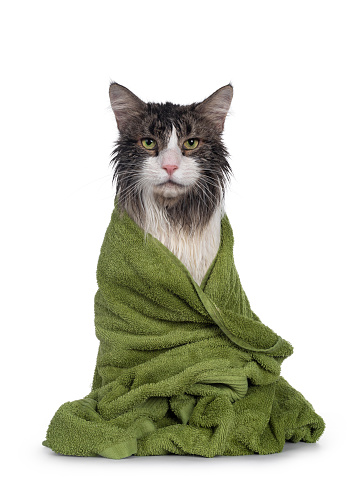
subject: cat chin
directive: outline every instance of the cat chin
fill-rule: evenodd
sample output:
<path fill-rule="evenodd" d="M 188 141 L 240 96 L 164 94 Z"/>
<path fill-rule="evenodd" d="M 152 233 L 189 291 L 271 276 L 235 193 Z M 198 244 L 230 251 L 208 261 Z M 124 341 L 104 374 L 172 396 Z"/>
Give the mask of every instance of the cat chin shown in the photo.
<path fill-rule="evenodd" d="M 184 194 L 178 193 L 175 195 L 173 191 L 171 196 L 166 196 L 163 194 L 159 194 L 155 192 L 154 193 L 154 198 L 158 206 L 165 208 L 173 207 L 174 206 L 183 198 Z"/>
<path fill-rule="evenodd" d="M 158 185 L 154 186 L 153 189 L 154 195 L 157 196 L 169 199 L 174 199 L 179 198 L 183 195 L 185 191 L 185 187 L 182 185 L 178 185 L 174 183 L 164 183 L 166 184 Z"/>

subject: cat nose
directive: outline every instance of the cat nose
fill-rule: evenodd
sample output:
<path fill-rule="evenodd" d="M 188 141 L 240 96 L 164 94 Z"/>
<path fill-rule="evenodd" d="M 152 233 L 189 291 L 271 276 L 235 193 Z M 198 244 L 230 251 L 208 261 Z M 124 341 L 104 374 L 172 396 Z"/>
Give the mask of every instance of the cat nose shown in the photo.
<path fill-rule="evenodd" d="M 166 170 L 169 175 L 171 176 L 176 169 L 178 169 L 178 166 L 176 165 L 163 165 L 162 168 Z"/>

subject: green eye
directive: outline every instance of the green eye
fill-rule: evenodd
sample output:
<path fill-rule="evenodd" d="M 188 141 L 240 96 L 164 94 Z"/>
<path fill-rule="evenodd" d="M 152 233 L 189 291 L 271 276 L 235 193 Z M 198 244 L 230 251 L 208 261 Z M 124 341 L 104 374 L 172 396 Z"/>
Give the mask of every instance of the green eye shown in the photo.
<path fill-rule="evenodd" d="M 141 141 L 142 146 L 147 149 L 150 150 L 154 149 L 156 145 L 156 141 L 149 138 L 146 138 Z"/>
<path fill-rule="evenodd" d="M 183 145 L 185 149 L 192 150 L 198 147 L 199 143 L 199 140 L 194 138 L 192 139 L 188 139 L 190 140 L 185 141 Z"/>

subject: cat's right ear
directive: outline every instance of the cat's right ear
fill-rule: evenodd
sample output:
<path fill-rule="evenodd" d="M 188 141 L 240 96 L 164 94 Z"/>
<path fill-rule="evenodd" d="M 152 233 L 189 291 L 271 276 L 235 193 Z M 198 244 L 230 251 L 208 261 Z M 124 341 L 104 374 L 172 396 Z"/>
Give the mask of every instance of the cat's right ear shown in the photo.
<path fill-rule="evenodd" d="M 109 93 L 112 109 L 115 115 L 118 128 L 121 132 L 125 128 L 128 123 L 141 117 L 145 109 L 145 103 L 141 100 L 128 89 L 114 82 L 110 84 Z"/>

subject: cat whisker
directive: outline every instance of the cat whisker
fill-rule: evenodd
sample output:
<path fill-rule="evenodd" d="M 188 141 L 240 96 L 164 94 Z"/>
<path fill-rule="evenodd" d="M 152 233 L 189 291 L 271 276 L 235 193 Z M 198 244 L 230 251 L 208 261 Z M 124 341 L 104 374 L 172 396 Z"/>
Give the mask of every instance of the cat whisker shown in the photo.
<path fill-rule="evenodd" d="M 134 196 L 138 189 L 138 182 L 135 183 L 130 185 L 123 189 L 120 188 L 118 191 L 118 200 L 124 203 L 128 202 L 131 198 L 133 196 Z"/>
<path fill-rule="evenodd" d="M 202 186 L 201 182 L 199 182 L 196 184 L 196 188 L 198 188 L 210 202 L 214 208 L 216 206 L 215 202 L 212 199 L 208 194 L 209 191 L 208 190 L 206 191 L 205 187 Z M 215 196 L 211 193 L 214 198 Z"/>

